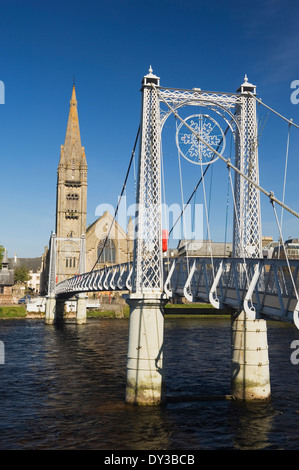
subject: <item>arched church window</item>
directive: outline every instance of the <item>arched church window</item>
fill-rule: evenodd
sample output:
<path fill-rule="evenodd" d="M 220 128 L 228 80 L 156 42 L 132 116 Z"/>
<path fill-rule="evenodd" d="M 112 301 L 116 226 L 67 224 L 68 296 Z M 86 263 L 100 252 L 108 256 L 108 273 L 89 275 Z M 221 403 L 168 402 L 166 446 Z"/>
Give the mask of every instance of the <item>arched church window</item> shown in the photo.
<path fill-rule="evenodd" d="M 65 261 L 66 261 L 66 268 L 75 268 L 76 266 L 76 258 L 74 257 L 67 257 Z"/>
<path fill-rule="evenodd" d="M 116 259 L 116 252 L 114 240 L 110 239 L 108 239 L 105 244 L 105 239 L 104 239 L 99 242 L 98 247 L 97 254 L 98 262 L 101 263 L 115 263 Z"/>

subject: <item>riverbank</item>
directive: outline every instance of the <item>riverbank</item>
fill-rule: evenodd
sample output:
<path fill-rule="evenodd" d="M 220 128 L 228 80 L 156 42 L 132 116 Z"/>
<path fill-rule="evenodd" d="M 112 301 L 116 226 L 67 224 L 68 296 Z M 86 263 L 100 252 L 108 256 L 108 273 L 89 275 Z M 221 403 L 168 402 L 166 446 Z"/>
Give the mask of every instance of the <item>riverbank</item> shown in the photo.
<path fill-rule="evenodd" d="M 11 319 L 22 318 L 26 318 L 26 307 L 23 305 L 15 305 L 11 306 L 0 306 L 0 319 L 6 319 L 13 318 Z"/>
<path fill-rule="evenodd" d="M 224 309 L 222 310 L 218 310 L 208 304 L 195 303 L 197 304 L 167 304 L 165 308 L 165 317 L 175 317 L 202 318 L 206 317 L 210 318 L 215 317 L 227 317 L 231 314 Z M 25 305 L 15 305 L 11 306 L 0 306 L 0 319 L 37 318 L 43 318 L 45 313 L 33 313 L 27 314 Z M 122 315 L 116 314 L 115 310 L 109 310 L 109 306 L 106 310 L 89 310 L 87 313 L 87 318 L 129 318 L 129 306 L 124 306 L 122 310 Z"/>

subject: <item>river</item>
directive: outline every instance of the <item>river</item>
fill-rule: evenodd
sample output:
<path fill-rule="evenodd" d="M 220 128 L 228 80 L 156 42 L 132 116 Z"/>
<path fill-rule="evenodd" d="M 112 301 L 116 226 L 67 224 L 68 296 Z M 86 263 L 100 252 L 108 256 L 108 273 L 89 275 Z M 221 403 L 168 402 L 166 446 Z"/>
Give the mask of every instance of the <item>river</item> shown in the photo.
<path fill-rule="evenodd" d="M 45 325 L 43 320 L 0 320 L 0 340 L 5 344 L 5 363 L 0 365 L 0 449 L 47 449 L 147 450 L 165 450 L 276 449 L 294 450 L 299 448 L 299 365 L 291 363 L 291 342 L 299 340 L 299 332 L 293 325 L 267 321 L 268 332 L 271 386 L 271 400 L 266 402 L 243 403 L 229 399 L 230 391 L 230 319 L 195 319 L 165 318 L 164 362 L 166 374 L 167 403 L 160 407 L 131 406 L 125 403 L 126 360 L 129 322 L 125 319 L 88 319 L 86 326 L 70 322 L 60 326 Z"/>

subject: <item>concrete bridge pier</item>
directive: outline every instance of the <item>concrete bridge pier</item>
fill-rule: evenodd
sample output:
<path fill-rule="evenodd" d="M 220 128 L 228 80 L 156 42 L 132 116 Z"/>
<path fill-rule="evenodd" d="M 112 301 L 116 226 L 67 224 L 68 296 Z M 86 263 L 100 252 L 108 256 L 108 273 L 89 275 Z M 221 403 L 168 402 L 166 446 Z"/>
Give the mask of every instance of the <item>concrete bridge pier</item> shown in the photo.
<path fill-rule="evenodd" d="M 231 391 L 234 398 L 242 400 L 250 400 L 269 399 L 271 394 L 270 387 L 269 359 L 268 352 L 267 329 L 266 321 L 262 319 L 251 320 L 243 310 L 232 315 L 232 379 L 231 383 L 232 387 Z"/>
<path fill-rule="evenodd" d="M 65 301 L 66 300 L 57 298 L 56 301 L 56 308 L 55 321 L 56 325 L 58 323 L 62 323 L 64 319 L 64 315 Z"/>
<path fill-rule="evenodd" d="M 45 315 L 45 323 L 48 324 L 53 324 L 55 323 L 56 305 L 56 297 L 57 296 L 49 294 L 51 295 L 46 296 Z"/>
<path fill-rule="evenodd" d="M 61 299 L 53 294 L 46 297 L 45 320 L 45 324 L 55 324 L 63 322 L 64 318 L 64 314 L 65 304 L 66 299 Z M 86 324 L 86 298 L 85 294 L 80 293 L 77 297 L 76 308 L 76 324 Z"/>
<path fill-rule="evenodd" d="M 79 324 L 85 324 L 86 322 L 86 295 L 82 293 L 79 293 L 77 297 L 76 319 L 76 323 Z"/>
<path fill-rule="evenodd" d="M 131 294 L 127 302 L 130 307 L 129 342 L 128 347 L 127 366 L 126 403 L 149 405 L 159 405 L 163 403 L 165 398 L 163 366 L 164 315 L 164 306 L 166 302 L 160 294 Z"/>

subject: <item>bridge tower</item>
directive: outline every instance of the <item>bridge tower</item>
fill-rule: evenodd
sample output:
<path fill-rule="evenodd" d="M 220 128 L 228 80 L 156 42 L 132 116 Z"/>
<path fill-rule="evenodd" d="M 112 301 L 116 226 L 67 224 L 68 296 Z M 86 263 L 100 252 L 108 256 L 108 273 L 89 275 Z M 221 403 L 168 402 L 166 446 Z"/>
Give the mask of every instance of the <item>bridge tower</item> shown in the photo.
<path fill-rule="evenodd" d="M 235 174 L 235 206 L 234 221 L 233 244 L 233 257 L 251 257 L 258 258 L 262 257 L 261 230 L 260 193 L 258 189 L 251 184 L 237 172 Z M 257 132 L 256 105 L 256 101 L 253 95 L 256 95 L 256 87 L 248 82 L 247 76 L 245 76 L 244 82 L 237 91 L 240 95 L 240 103 L 236 108 L 236 118 L 239 125 L 240 132 L 236 132 L 236 167 L 253 181 L 259 185 L 258 145 Z"/>
<path fill-rule="evenodd" d="M 248 314 L 243 310 L 239 310 L 232 317 L 232 394 L 235 398 L 247 400 L 258 399 L 267 399 L 270 395 L 270 379 L 267 332 L 266 321 L 253 314 Z M 238 173 L 236 171 L 234 193 L 235 205 L 233 243 L 233 256 L 237 258 L 262 258 L 260 195 L 259 190 Z M 254 96 L 257 88 L 249 82 L 246 75 L 244 81 L 237 91 L 240 95 L 241 102 L 237 108 L 236 115 L 241 130 L 236 135 L 236 167 L 251 180 L 259 185 L 258 144 L 257 134 L 256 101 Z"/>
<path fill-rule="evenodd" d="M 164 400 L 163 355 L 164 323 L 164 311 L 162 253 L 161 204 L 160 121 L 160 105 L 156 91 L 152 88 L 151 83 L 159 87 L 159 77 L 153 74 L 151 67 L 149 73 L 143 78 L 142 91 L 141 139 L 140 140 L 137 199 L 138 220 L 135 234 L 134 249 L 132 287 L 132 292 L 128 301 L 130 308 L 129 343 L 128 348 L 126 399 L 127 403 L 160 404 Z"/>
<path fill-rule="evenodd" d="M 171 112 L 175 112 L 173 107 L 179 107 L 180 103 L 185 105 L 197 103 L 211 108 L 220 107 L 229 111 L 235 105 L 235 114 L 230 113 L 230 117 L 235 124 L 231 128 L 235 132 L 236 152 L 236 167 L 253 182 L 259 183 L 255 95 L 256 87 L 248 82 L 247 77 L 235 95 L 220 95 L 209 93 L 197 93 L 197 88 L 187 93 L 179 92 L 174 96 L 169 92 L 167 96 L 160 88 L 159 79 L 151 70 L 142 80 L 142 93 L 141 139 L 140 143 L 137 199 L 138 221 L 135 235 L 132 286 L 132 292 L 128 301 L 130 308 L 130 320 L 128 352 L 126 402 L 148 404 L 161 403 L 164 397 L 163 362 L 164 310 L 162 256 L 161 215 L 161 185 L 160 146 L 161 130 L 160 97 L 167 105 Z M 232 320 L 232 390 L 235 397 L 245 399 L 267 398 L 270 393 L 270 386 L 266 321 L 248 315 L 242 310 L 234 315 Z M 259 190 L 240 174 L 236 172 L 235 181 L 234 256 L 240 258 L 256 257 L 261 257 L 261 223 Z M 168 106 L 167 100 L 172 101 L 172 106 Z"/>

